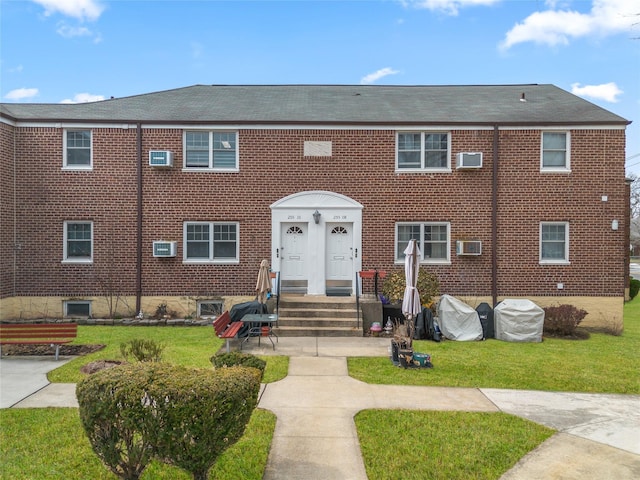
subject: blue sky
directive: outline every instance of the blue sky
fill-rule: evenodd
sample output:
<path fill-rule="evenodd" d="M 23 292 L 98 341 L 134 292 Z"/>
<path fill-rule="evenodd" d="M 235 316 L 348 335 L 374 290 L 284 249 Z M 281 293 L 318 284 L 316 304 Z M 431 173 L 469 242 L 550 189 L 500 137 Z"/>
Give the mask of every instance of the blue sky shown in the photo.
<path fill-rule="evenodd" d="M 627 129 L 627 173 L 640 175 L 640 4 L 632 0 L 462 0 L 258 1 L 0 0 L 0 101 L 49 103 L 95 101 L 201 84 L 390 84 L 404 85 L 552 83 L 634 122 Z"/>

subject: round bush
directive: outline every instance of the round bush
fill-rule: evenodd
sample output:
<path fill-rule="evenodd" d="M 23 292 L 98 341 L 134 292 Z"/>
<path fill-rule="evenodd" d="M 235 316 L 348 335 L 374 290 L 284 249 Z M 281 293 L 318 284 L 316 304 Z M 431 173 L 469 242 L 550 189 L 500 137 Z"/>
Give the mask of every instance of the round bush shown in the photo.
<path fill-rule="evenodd" d="M 151 459 L 155 457 L 191 472 L 196 479 L 205 478 L 209 469 L 224 450 L 235 443 L 242 435 L 256 405 L 260 386 L 261 372 L 254 368 L 237 366 L 215 370 L 190 368 L 159 363 L 142 362 L 101 371 L 81 381 L 76 388 L 82 425 L 94 450 L 111 471 L 121 478 L 138 479 Z"/>

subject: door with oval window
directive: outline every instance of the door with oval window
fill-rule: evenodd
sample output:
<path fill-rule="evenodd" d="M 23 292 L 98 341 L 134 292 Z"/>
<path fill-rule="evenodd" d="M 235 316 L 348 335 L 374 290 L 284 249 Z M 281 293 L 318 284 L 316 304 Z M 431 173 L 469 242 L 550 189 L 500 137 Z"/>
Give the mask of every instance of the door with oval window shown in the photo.
<path fill-rule="evenodd" d="M 353 228 L 351 223 L 340 223 L 336 224 L 328 223 L 326 226 L 326 291 L 327 295 L 350 295 L 352 288 L 354 258 L 353 243 L 353 236 L 352 232 Z"/>
<path fill-rule="evenodd" d="M 280 250 L 281 262 L 281 287 L 283 291 L 306 293 L 308 281 L 307 266 L 307 247 L 308 243 L 307 234 L 307 225 L 303 223 L 282 223 L 281 230 L 282 245 Z"/>

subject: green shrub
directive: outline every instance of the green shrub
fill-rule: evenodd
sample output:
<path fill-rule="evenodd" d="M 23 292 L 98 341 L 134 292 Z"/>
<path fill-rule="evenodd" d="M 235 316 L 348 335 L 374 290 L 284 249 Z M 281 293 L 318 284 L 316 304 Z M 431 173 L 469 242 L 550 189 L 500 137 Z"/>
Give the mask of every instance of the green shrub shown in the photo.
<path fill-rule="evenodd" d="M 404 269 L 391 271 L 383 282 L 382 293 L 390 303 L 401 302 L 403 298 L 406 285 L 405 271 Z M 423 268 L 419 270 L 418 276 L 417 287 L 422 305 L 426 306 L 431 304 L 434 297 L 439 295 L 439 282 L 436 275 Z"/>
<path fill-rule="evenodd" d="M 149 382 L 148 373 L 143 370 L 145 364 L 133 364 L 100 371 L 87 377 L 78 383 L 76 389 L 81 423 L 94 451 L 107 468 L 121 479 L 132 480 L 138 479 L 153 457 L 153 445 L 155 440 L 152 432 L 147 431 L 150 427 L 148 420 L 148 404 L 145 400 L 145 387 Z"/>
<path fill-rule="evenodd" d="M 266 367 L 266 362 L 252 354 L 247 354 L 236 351 L 232 352 L 222 353 L 212 356 L 210 359 L 215 369 L 234 366 L 244 366 L 258 369 L 261 373 L 261 379 Z"/>
<path fill-rule="evenodd" d="M 81 381 L 76 388 L 82 425 L 96 454 L 111 471 L 122 479 L 137 479 L 154 457 L 189 471 L 197 479 L 206 479 L 207 473 L 220 454 L 240 438 L 256 405 L 260 386 L 260 372 L 256 369 L 239 366 L 214 370 L 196 369 L 160 363 L 141 362 L 101 371 Z"/>
<path fill-rule="evenodd" d="M 577 328 L 588 312 L 569 304 L 558 305 L 544 308 L 545 314 L 543 330 L 545 334 L 556 336 L 575 336 Z"/>
<path fill-rule="evenodd" d="M 120 344 L 120 351 L 123 357 L 128 360 L 132 357 L 141 362 L 159 362 L 161 361 L 165 345 L 150 339 L 142 339 L 136 338 Z"/>
<path fill-rule="evenodd" d="M 178 466 L 191 473 L 196 480 L 206 480 L 208 471 L 222 453 L 242 436 L 246 426 L 257 403 L 260 386 L 260 372 L 253 368 L 235 366 L 214 370 L 192 370 L 188 373 L 180 375 L 180 381 L 168 383 L 164 385 L 154 384 L 149 391 L 149 397 L 159 405 L 159 416 L 162 420 L 163 426 L 156 439 L 156 453 L 162 461 Z"/>
<path fill-rule="evenodd" d="M 634 278 L 630 280 L 630 298 L 631 300 L 635 298 L 640 290 L 640 280 Z"/>

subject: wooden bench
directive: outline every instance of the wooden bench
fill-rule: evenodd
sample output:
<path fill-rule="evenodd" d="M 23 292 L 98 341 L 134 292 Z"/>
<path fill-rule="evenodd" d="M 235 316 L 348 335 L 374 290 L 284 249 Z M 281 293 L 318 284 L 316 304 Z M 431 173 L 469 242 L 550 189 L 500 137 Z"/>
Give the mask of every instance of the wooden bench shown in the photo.
<path fill-rule="evenodd" d="M 220 338 L 226 339 L 226 349 L 227 353 L 230 352 L 230 339 L 237 338 L 238 333 L 244 324 L 240 321 L 232 322 L 231 317 L 228 311 L 226 311 L 214 320 L 213 325 L 217 336 Z"/>
<path fill-rule="evenodd" d="M 41 344 L 55 346 L 55 359 L 58 360 L 59 356 L 59 349 L 61 344 L 70 343 L 77 337 L 77 323 L 49 323 L 29 324 L 23 323 L 21 324 L 0 324 L 0 345 L 17 344 L 27 345 L 32 344 Z"/>

